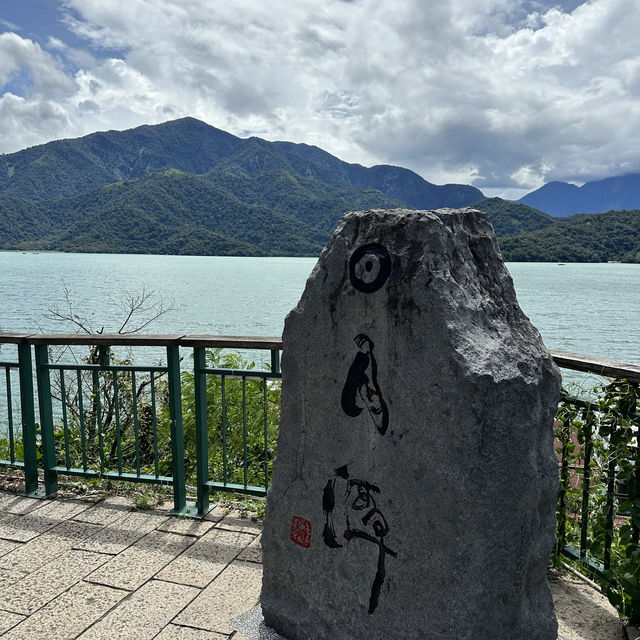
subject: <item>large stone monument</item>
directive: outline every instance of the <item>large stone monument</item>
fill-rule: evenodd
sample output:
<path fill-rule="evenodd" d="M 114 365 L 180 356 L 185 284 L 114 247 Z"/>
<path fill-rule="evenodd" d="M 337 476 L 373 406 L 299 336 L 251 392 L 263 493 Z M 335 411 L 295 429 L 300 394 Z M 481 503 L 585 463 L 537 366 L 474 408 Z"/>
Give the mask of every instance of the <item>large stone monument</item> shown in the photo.
<path fill-rule="evenodd" d="M 468 209 L 432 211 L 365 211 L 346 214 L 313 270 L 299 304 L 287 317 L 283 339 L 283 383 L 280 433 L 263 537 L 264 573 L 261 602 L 265 623 L 290 640 L 556 640 L 557 626 L 545 571 L 553 544 L 557 470 L 552 431 L 561 378 L 538 333 L 521 310 L 486 214 Z"/>

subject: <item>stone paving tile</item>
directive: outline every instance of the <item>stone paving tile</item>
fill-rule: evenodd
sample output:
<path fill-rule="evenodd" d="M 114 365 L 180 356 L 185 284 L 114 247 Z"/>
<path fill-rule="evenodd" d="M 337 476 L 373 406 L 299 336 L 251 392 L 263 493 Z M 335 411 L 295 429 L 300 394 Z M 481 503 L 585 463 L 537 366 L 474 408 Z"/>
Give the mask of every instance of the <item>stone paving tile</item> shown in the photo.
<path fill-rule="evenodd" d="M 200 520 L 192 518 L 172 517 L 159 527 L 158 528 L 159 530 L 189 536 L 200 537 L 209 531 L 215 524 L 214 521 Z"/>
<path fill-rule="evenodd" d="M 262 566 L 254 563 L 246 562 L 233 562 L 206 588 L 198 596 L 183 612 L 172 621 L 177 624 L 195 627 L 224 634 L 231 634 L 233 630 L 228 623 L 231 619 L 244 613 L 256 605 L 259 599 L 262 577 Z"/>
<path fill-rule="evenodd" d="M 204 516 L 204 520 L 213 522 L 217 522 L 221 520 L 224 516 L 228 514 L 228 508 L 216 505 Z"/>
<path fill-rule="evenodd" d="M 192 587 L 156 580 L 152 580 L 128 597 L 104 617 L 78 637 L 78 640 L 112 640 L 116 638 L 120 640 L 149 640 L 153 638 L 186 606 L 197 596 L 199 590 Z"/>
<path fill-rule="evenodd" d="M 15 569 L 2 569 L 0 572 L 0 591 L 7 587 L 11 585 L 28 575 L 28 572 Z M 0 598 L 0 609 L 4 608 L 3 607 L 3 603 Z"/>
<path fill-rule="evenodd" d="M 21 543 L 5 540 L 0 539 L 0 558 L 10 552 L 21 546 Z"/>
<path fill-rule="evenodd" d="M 0 610 L 0 634 L 4 633 L 25 619 L 25 616 Z"/>
<path fill-rule="evenodd" d="M 78 501 L 50 500 L 40 507 L 23 516 L 17 517 L 9 521 L 0 523 L 0 538 L 21 542 L 26 542 L 65 521 L 72 518 L 88 508 L 89 504 Z"/>
<path fill-rule="evenodd" d="M 238 557 L 238 560 L 260 563 L 262 563 L 262 557 L 261 534 L 251 542 L 251 544 L 246 547 Z"/>
<path fill-rule="evenodd" d="M 157 636 L 156 636 L 154 640 L 221 640 L 229 637 L 225 634 L 219 634 L 214 632 L 182 626 L 170 624 Z"/>
<path fill-rule="evenodd" d="M 72 548 L 80 541 L 94 534 L 99 530 L 101 526 L 72 520 L 67 520 L 25 544 L 19 544 L 17 548 L 0 558 L 0 568 L 11 568 L 20 569 L 26 572 L 34 571 L 48 562 L 53 560 Z"/>
<path fill-rule="evenodd" d="M 107 561 L 107 555 L 72 550 L 53 561 L 13 583 L 0 589 L 0 608 L 17 613 L 30 614 L 46 604 Z"/>
<path fill-rule="evenodd" d="M 89 551 L 93 551 L 106 554 L 118 554 L 144 536 L 161 525 L 169 516 L 161 516 L 157 514 L 138 511 L 124 512 L 123 516 L 100 530 L 96 534 L 74 546 L 74 548 Z"/>
<path fill-rule="evenodd" d="M 208 584 L 247 546 L 253 541 L 253 536 L 238 532 L 222 530 L 215 528 L 199 539 L 181 555 L 166 566 L 156 577 L 160 579 L 198 587 L 204 587 Z"/>
<path fill-rule="evenodd" d="M 123 497 L 115 496 L 106 499 L 92 506 L 75 517 L 75 520 L 94 524 L 105 525 L 111 524 L 124 516 L 124 515 L 133 511 L 130 499 L 126 499 Z"/>
<path fill-rule="evenodd" d="M 3 640 L 32 640 L 39 638 L 50 640 L 72 640 L 127 596 L 127 592 L 85 582 L 80 582 L 36 612 L 3 636 Z"/>
<path fill-rule="evenodd" d="M 0 512 L 17 514 L 22 515 L 26 514 L 44 505 L 48 501 L 41 499 L 31 498 L 19 495 L 7 493 L 0 494 Z"/>
<path fill-rule="evenodd" d="M 111 559 L 86 578 L 90 581 L 122 589 L 131 590 L 137 589 L 191 545 L 195 539 L 191 537 L 178 535 L 161 531 L 153 531 L 122 552 Z"/>
<path fill-rule="evenodd" d="M 230 511 L 215 527 L 219 528 L 257 535 L 262 532 L 262 524 L 259 522 L 254 522 L 249 518 L 242 518 L 239 511 Z"/>
<path fill-rule="evenodd" d="M 608 601 L 606 597 L 578 578 L 568 573 L 562 573 L 554 570 L 550 574 L 550 583 L 559 624 L 558 635 L 565 640 L 618 640 L 624 636 L 621 623 L 616 611 Z"/>

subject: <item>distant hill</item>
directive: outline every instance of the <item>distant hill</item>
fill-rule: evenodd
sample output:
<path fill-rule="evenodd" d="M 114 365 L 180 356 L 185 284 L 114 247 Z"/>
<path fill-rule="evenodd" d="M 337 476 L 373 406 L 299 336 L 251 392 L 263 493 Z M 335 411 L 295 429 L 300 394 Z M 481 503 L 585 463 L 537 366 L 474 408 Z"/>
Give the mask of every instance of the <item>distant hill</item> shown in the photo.
<path fill-rule="evenodd" d="M 521 198 L 518 202 L 528 205 L 555 216 L 566 216 L 577 213 L 590 213 L 605 212 L 611 210 L 640 209 L 640 174 L 629 174 L 623 176 L 613 177 L 598 181 L 588 182 L 580 187 L 566 182 L 551 182 Z"/>
<path fill-rule="evenodd" d="M 190 117 L 157 125 L 147 125 L 124 131 L 99 132 L 77 139 L 61 140 L 0 156 L 0 248 L 103 252 L 271 255 L 316 255 L 324 245 L 341 216 L 348 210 L 371 208 L 464 206 L 482 197 L 480 190 L 464 185 L 433 185 L 407 169 L 385 165 L 368 168 L 344 162 L 317 147 L 252 138 L 241 139 Z"/>
<path fill-rule="evenodd" d="M 526 205 L 511 202 L 496 197 L 483 199 L 470 205 L 472 207 L 488 214 L 496 234 L 497 238 L 516 235 L 528 231 L 532 231 L 549 227 L 555 223 L 555 219 L 549 215 Z"/>
<path fill-rule="evenodd" d="M 506 261 L 599 262 L 615 261 L 640 263 L 640 210 L 633 211 L 613 211 L 604 213 L 575 215 L 567 219 L 559 220 L 552 225 L 545 228 L 500 239 L 500 246 Z"/>

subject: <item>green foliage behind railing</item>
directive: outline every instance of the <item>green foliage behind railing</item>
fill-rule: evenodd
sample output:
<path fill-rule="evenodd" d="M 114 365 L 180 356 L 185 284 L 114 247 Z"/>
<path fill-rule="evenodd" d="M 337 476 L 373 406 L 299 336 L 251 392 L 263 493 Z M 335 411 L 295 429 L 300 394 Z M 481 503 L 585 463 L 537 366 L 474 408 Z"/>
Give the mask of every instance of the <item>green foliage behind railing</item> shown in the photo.
<path fill-rule="evenodd" d="M 243 486 L 268 487 L 274 458 L 278 432 L 280 404 L 280 380 L 273 378 L 268 371 L 258 371 L 255 363 L 236 353 L 225 352 L 220 348 L 206 350 L 206 368 L 220 373 L 208 373 L 206 390 L 207 408 L 209 477 L 213 483 Z M 183 423 L 185 438 L 185 457 L 187 461 L 187 476 L 191 483 L 195 484 L 196 457 L 195 452 L 196 408 L 195 374 L 188 370 L 182 373 Z"/>
<path fill-rule="evenodd" d="M 640 623 L 640 552 L 638 546 L 640 527 L 640 459 L 638 443 L 640 424 L 639 408 L 640 392 L 637 384 L 623 380 L 615 380 L 590 390 L 590 399 L 579 399 L 564 392 L 558 409 L 556 435 L 560 460 L 560 491 L 558 505 L 558 551 L 572 558 L 583 570 L 594 574 L 611 602 L 621 614 L 635 624 Z"/>

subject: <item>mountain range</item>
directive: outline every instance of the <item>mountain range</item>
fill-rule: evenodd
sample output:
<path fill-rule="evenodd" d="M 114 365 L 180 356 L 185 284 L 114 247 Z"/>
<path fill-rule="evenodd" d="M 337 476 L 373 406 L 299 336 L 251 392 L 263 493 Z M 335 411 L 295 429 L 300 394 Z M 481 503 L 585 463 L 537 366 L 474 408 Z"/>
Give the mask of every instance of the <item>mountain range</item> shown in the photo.
<path fill-rule="evenodd" d="M 555 218 L 523 201 L 531 196 L 548 197 L 544 187 L 516 203 L 486 197 L 473 186 L 454 184 L 434 185 L 408 169 L 386 165 L 370 167 L 347 163 L 317 147 L 287 142 L 271 142 L 255 137 L 241 139 L 190 117 L 155 125 L 146 125 L 129 130 L 101 132 L 75 139 L 61 140 L 0 156 L 0 249 L 215 255 L 318 255 L 344 211 L 368 208 L 421 208 L 474 206 L 488 213 L 507 259 L 569 260 L 558 256 L 557 247 L 572 245 L 564 240 L 576 237 L 572 251 L 575 260 L 640 260 L 639 214 L 598 214 L 605 217 L 595 225 L 579 216 L 566 219 Z M 595 229 L 611 241 L 588 239 Z"/>
<path fill-rule="evenodd" d="M 349 209 L 409 207 L 418 208 L 459 207 L 483 197 L 481 191 L 466 185 L 432 185 L 410 170 L 391 166 L 364 167 L 342 161 L 316 147 L 284 142 L 269 142 L 256 137 L 241 139 L 190 117 L 157 125 L 139 127 L 131 130 L 100 132 L 76 139 L 56 141 L 0 157 L 0 248 L 205 254 L 284 255 L 318 253 L 343 213 Z"/>
<path fill-rule="evenodd" d="M 521 198 L 519 202 L 536 208 L 555 216 L 567 216 L 577 213 L 592 213 L 640 208 L 640 174 L 630 174 L 622 176 L 613 177 L 597 181 L 588 182 L 580 187 L 570 183 L 553 181 Z"/>

